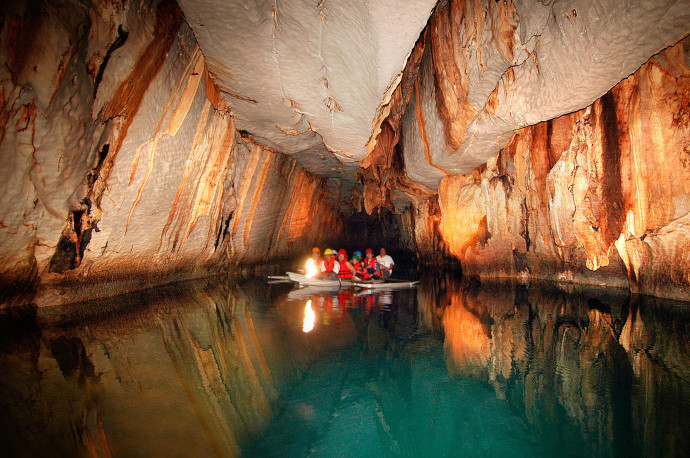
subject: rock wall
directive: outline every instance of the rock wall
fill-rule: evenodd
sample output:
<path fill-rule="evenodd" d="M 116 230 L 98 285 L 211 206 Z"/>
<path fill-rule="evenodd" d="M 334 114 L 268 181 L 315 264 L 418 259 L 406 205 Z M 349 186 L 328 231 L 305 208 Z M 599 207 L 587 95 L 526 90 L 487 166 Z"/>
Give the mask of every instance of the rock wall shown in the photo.
<path fill-rule="evenodd" d="M 380 207 L 400 215 L 396 221 L 382 223 L 384 235 L 394 232 L 402 247 L 416 250 L 424 263 L 458 259 L 469 275 L 534 277 L 624 286 L 641 293 L 689 299 L 688 217 L 689 213 L 688 41 L 667 49 L 609 91 L 609 87 L 639 67 L 652 54 L 687 35 L 687 2 L 666 1 L 625 7 L 614 0 L 596 2 L 458 1 L 439 3 L 394 86 L 384 85 L 391 99 L 373 116 L 373 135 L 357 176 L 336 167 L 319 179 L 286 156 L 260 144 L 237 125 L 243 121 L 214 80 L 193 33 L 173 0 L 147 0 L 63 3 L 58 0 L 6 2 L 1 7 L 0 130 L 0 281 L 12 291 L 41 282 L 47 303 L 76 299 L 97 293 L 67 286 L 98 283 L 106 294 L 205 273 L 215 266 L 243 267 L 304 253 L 314 244 L 334 243 L 343 231 L 341 208 L 330 203 L 343 193 L 331 171 L 359 183 L 352 191 L 352 205 L 370 214 Z M 324 157 L 305 151 L 301 160 L 320 162 Z M 58 286 L 71 297 L 49 297 Z"/>
<path fill-rule="evenodd" d="M 690 105 L 690 73 L 686 40 L 649 61 L 640 69 L 586 109 L 518 131 L 506 148 L 484 166 L 470 174 L 444 177 L 439 187 L 440 231 L 451 254 L 462 260 L 465 273 L 492 276 L 517 275 L 612 285 L 628 285 L 635 292 L 690 300 L 690 261 L 688 257 L 690 212 L 690 126 L 687 112 Z"/>
<path fill-rule="evenodd" d="M 612 1 L 590 2 L 491 2 L 467 0 L 439 4 L 411 54 L 399 84 L 379 124 L 379 134 L 369 157 L 361 161 L 362 205 L 368 212 L 382 206 L 397 210 L 406 239 L 402 246 L 415 246 L 423 263 L 449 257 L 460 260 L 465 274 L 483 276 L 519 276 L 630 287 L 635 292 L 690 300 L 690 261 L 687 256 L 688 240 L 688 92 L 688 40 L 681 41 L 689 32 L 680 3 L 657 2 L 646 9 L 639 5 L 629 8 Z"/>
<path fill-rule="evenodd" d="M 486 162 L 508 143 L 515 130 L 555 118 L 588 106 L 624 78 L 634 72 L 653 55 L 687 35 L 690 15 L 687 1 L 627 2 L 611 0 L 557 2 L 526 0 L 499 1 L 479 0 L 455 0 L 439 3 L 409 60 L 406 72 L 410 73 L 412 85 L 403 86 L 400 95 L 406 107 L 401 117 L 403 153 L 410 178 L 433 188 L 448 174 L 466 174 Z M 396 105 L 389 107 L 396 118 Z"/>
<path fill-rule="evenodd" d="M 326 234 L 337 235 L 342 227 L 329 202 L 324 180 L 304 171 L 295 161 L 261 145 L 236 128 L 232 106 L 222 97 L 206 69 L 205 60 L 175 1 L 141 0 L 126 2 L 82 2 L 66 5 L 58 1 L 3 3 L 0 51 L 5 64 L 0 71 L 0 280 L 12 289 L 39 281 L 50 291 L 54 286 L 115 281 L 120 291 L 192 275 L 220 264 L 246 266 L 303 252 Z"/>
<path fill-rule="evenodd" d="M 443 258 L 459 259 L 465 275 L 485 277 L 523 277 L 627 287 L 634 292 L 690 301 L 690 259 L 688 255 L 690 211 L 690 124 L 688 120 L 690 85 L 690 40 L 685 40 L 657 55 L 591 105 L 578 111 L 516 131 L 507 146 L 483 165 L 466 174 L 441 174 L 438 190 L 410 178 L 417 166 L 407 161 L 403 108 L 383 126 L 393 126 L 394 133 L 383 137 L 384 152 L 376 149 L 363 164 L 364 208 L 389 205 L 399 209 L 404 246 L 415 246 L 421 262 L 430 263 Z M 414 89 L 410 89 L 408 112 L 413 109 Z"/>

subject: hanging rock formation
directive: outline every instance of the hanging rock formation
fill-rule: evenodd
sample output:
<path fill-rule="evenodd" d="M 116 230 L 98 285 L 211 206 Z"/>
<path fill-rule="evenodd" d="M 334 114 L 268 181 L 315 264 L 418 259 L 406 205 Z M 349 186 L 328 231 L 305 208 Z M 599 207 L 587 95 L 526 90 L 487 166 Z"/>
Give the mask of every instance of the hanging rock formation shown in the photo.
<path fill-rule="evenodd" d="M 390 114 L 402 135 L 403 150 L 409 178 L 436 188 L 443 175 L 467 173 L 486 162 L 508 143 L 515 130 L 560 116 L 586 107 L 636 70 L 653 55 L 688 34 L 688 3 L 671 1 L 629 4 L 617 1 L 573 2 L 499 1 L 464 0 L 439 4 L 410 58 L 400 88 L 393 97 L 403 99 L 403 103 L 390 103 Z"/>
<path fill-rule="evenodd" d="M 356 0 L 345 2 L 327 0 L 246 2 L 242 0 L 207 2 L 180 0 L 180 5 L 208 60 L 208 67 L 223 94 L 232 102 L 238 126 L 251 132 L 264 144 L 296 158 L 310 171 L 329 178 L 332 192 L 348 203 L 359 161 L 367 155 L 367 146 L 372 134 L 372 123 L 380 103 L 390 97 L 407 57 L 437 0 Z"/>

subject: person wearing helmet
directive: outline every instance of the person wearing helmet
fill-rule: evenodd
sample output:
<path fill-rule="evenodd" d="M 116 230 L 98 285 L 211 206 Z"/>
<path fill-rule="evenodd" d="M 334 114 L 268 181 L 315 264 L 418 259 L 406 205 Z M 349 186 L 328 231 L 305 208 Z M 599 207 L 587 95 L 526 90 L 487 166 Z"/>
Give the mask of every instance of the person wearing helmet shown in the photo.
<path fill-rule="evenodd" d="M 355 272 L 355 270 L 353 266 L 347 258 L 347 253 L 345 249 L 339 249 L 337 259 L 339 266 L 338 276 L 341 280 L 344 279 L 348 280 L 352 279 Z"/>
<path fill-rule="evenodd" d="M 374 253 L 371 248 L 367 248 L 365 252 L 367 257 L 364 260 L 364 267 L 365 273 L 364 280 L 381 279 L 381 271 L 379 265 L 374 257 Z"/>
<path fill-rule="evenodd" d="M 387 255 L 385 248 L 380 248 L 380 255 L 376 257 L 376 261 L 380 268 L 382 275 L 384 279 L 390 278 L 393 268 L 394 264 L 393 260 L 391 256 Z"/>
<path fill-rule="evenodd" d="M 320 271 L 317 278 L 332 280 L 338 280 L 339 265 L 336 261 L 335 257 L 335 253 L 332 249 L 328 248 L 324 251 L 324 257 L 319 265 Z"/>

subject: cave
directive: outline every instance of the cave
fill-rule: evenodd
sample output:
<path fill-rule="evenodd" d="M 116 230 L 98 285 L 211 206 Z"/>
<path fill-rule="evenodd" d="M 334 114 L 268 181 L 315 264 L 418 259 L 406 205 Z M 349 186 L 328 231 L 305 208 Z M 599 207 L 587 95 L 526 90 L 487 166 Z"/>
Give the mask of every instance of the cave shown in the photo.
<path fill-rule="evenodd" d="M 302 1 L 132 0 L 16 0 L 0 5 L 0 287 L 0 356 L 4 394 L 0 437 L 15 454 L 44 454 L 54 442 L 56 455 L 109 456 L 186 454 L 183 430 L 206 436 L 196 455 L 337 454 L 321 429 L 292 447 L 272 448 L 266 440 L 320 415 L 295 400 L 293 417 L 287 394 L 304 390 L 320 360 L 288 355 L 280 339 L 302 349 L 306 344 L 254 310 L 266 302 L 286 323 L 304 311 L 307 298 L 331 331 L 311 340 L 364 381 L 375 365 L 343 350 L 348 335 L 358 342 L 360 354 L 396 353 L 401 337 L 414 342 L 424 330 L 436 356 L 421 363 L 423 351 L 411 344 L 403 359 L 387 362 L 388 378 L 399 375 L 408 383 L 367 379 L 359 395 L 339 391 L 341 399 L 370 399 L 373 427 L 380 432 L 378 454 L 424 455 L 424 438 L 411 434 L 432 424 L 476 423 L 492 428 L 483 416 L 467 417 L 457 403 L 477 401 L 505 424 L 517 421 L 540 443 L 547 436 L 561 439 L 537 449 L 505 437 L 498 449 L 477 438 L 430 433 L 429 453 L 553 455 L 562 447 L 582 447 L 586 455 L 678 455 L 690 442 L 680 436 L 690 424 L 689 381 L 690 281 L 690 0 L 411 0 Z M 356 250 L 385 247 L 396 260 L 395 275 L 420 284 L 416 289 L 362 298 L 342 291 L 305 296 L 271 280 L 301 268 L 313 247 Z M 162 383 L 144 375 L 156 369 L 180 383 L 161 395 L 188 399 L 178 427 L 161 415 L 170 406 L 152 395 L 140 412 L 161 417 L 158 428 L 169 433 L 147 447 L 130 440 L 121 417 L 139 408 L 136 396 L 110 395 L 114 383 Z M 389 423 L 412 386 L 438 394 L 418 402 L 456 406 L 402 425 Z M 375 453 L 355 440 L 345 455 Z M 368 320 L 371 307 L 381 310 L 374 333 Z M 458 392 L 483 393 L 473 401 L 458 399 Z M 152 340 L 151 367 L 146 368 L 146 340 Z M 534 394 L 547 383 L 558 387 L 547 395 Z M 51 423 L 43 440 L 38 432 L 41 422 Z M 119 358 L 143 373 L 125 372 Z M 545 415 L 559 416 L 555 424 L 537 419 Z M 173 366 L 163 368 L 158 359 L 169 357 Z M 12 424 L 27 426 L 25 433 L 13 432 Z M 425 385 L 414 371 L 430 373 Z"/>

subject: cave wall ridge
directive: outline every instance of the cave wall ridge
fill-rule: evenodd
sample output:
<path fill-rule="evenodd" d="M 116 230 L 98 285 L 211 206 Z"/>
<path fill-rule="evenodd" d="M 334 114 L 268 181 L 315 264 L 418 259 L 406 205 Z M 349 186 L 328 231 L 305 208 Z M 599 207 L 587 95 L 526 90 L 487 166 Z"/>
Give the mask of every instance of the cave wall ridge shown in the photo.
<path fill-rule="evenodd" d="M 413 83 L 401 91 L 405 104 L 404 113 L 393 115 L 400 118 L 404 156 L 410 178 L 435 190 L 445 175 L 466 174 L 487 161 L 508 144 L 515 130 L 559 117 L 590 105 L 620 81 L 633 73 L 653 55 L 687 35 L 690 18 L 690 4 L 686 1 L 628 2 L 613 0 L 553 2 L 524 0 L 505 1 L 472 0 L 454 0 L 439 3 L 417 45 L 420 58 L 409 61 L 406 70 L 415 75 Z"/>
<path fill-rule="evenodd" d="M 262 145 L 236 127 L 232 106 L 223 98 L 207 70 L 205 58 L 174 0 L 138 0 L 126 2 L 79 2 L 70 6 L 58 1 L 3 3 L 0 48 L 5 63 L 0 70 L 0 235 L 0 279 L 11 289 L 39 283 L 47 293 L 63 286 L 100 282 L 126 285 L 103 290 L 109 294 L 215 270 L 219 266 L 249 265 L 297 255 L 324 238 L 324 234 L 337 234 L 343 227 L 328 199 L 325 181 L 307 172 L 292 159 Z M 46 296 L 47 303 L 69 299 Z"/>

